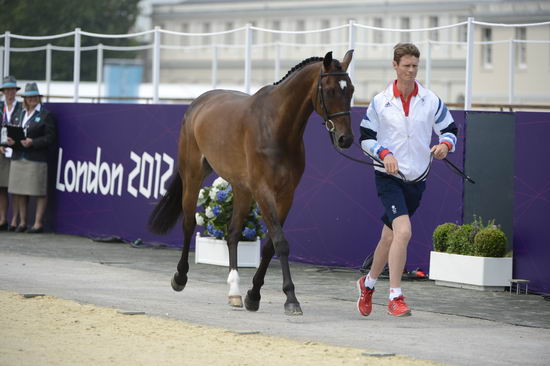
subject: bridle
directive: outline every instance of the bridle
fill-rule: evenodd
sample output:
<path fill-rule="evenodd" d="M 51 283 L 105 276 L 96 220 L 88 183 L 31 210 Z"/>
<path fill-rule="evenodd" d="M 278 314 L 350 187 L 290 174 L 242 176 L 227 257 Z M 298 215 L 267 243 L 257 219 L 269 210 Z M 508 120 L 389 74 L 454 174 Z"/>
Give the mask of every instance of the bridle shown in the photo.
<path fill-rule="evenodd" d="M 330 76 L 348 76 L 348 72 L 323 72 L 321 71 L 317 87 L 317 93 L 323 112 L 323 122 L 328 132 L 331 143 L 336 152 L 350 160 L 366 165 L 384 168 L 383 162 L 370 154 L 355 143 L 353 144 L 360 148 L 363 153 L 373 159 L 373 162 L 366 161 L 357 159 L 350 156 L 341 151 L 338 147 L 335 140 L 335 125 L 331 118 L 338 116 L 347 115 L 351 117 L 351 110 L 333 113 L 329 113 L 325 102 L 322 83 L 322 78 Z M 430 171 L 433 160 L 433 155 L 431 152 L 430 157 L 430 161 L 424 172 L 416 178 L 412 180 L 407 180 L 403 173 L 398 170 L 397 173 L 404 183 L 409 184 L 414 184 L 426 179 Z M 475 184 L 475 181 L 446 158 L 442 159 L 451 170 L 470 183 Z"/>
<path fill-rule="evenodd" d="M 335 125 L 331 118 L 338 116 L 346 115 L 351 116 L 351 110 L 333 113 L 329 113 L 326 106 L 323 89 L 322 82 L 322 77 L 335 76 L 348 76 L 348 73 L 343 71 L 341 72 L 325 72 L 327 73 L 321 71 L 320 76 L 318 80 L 317 91 L 317 95 L 320 99 L 320 103 L 323 110 L 323 116 L 322 116 L 324 120 L 323 124 L 331 136 L 331 140 L 334 140 L 333 133 L 334 135 Z"/>

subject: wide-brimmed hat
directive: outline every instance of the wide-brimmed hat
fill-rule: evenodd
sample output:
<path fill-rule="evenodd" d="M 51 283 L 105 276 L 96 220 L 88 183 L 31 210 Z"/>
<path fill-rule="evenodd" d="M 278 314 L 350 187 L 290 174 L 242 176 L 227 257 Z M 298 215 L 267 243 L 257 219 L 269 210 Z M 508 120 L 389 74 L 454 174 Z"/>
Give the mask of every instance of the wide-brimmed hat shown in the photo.
<path fill-rule="evenodd" d="M 29 97 L 38 96 L 42 96 L 39 91 L 38 88 L 37 84 L 35 83 L 36 82 L 26 83 L 24 92 L 20 94 L 23 97 Z"/>
<path fill-rule="evenodd" d="M 1 85 L 0 86 L 0 91 L 2 91 L 5 89 L 10 88 L 14 88 L 18 90 L 21 89 L 21 88 L 17 86 L 17 81 L 15 77 L 13 76 L 8 76 L 4 77 Z"/>

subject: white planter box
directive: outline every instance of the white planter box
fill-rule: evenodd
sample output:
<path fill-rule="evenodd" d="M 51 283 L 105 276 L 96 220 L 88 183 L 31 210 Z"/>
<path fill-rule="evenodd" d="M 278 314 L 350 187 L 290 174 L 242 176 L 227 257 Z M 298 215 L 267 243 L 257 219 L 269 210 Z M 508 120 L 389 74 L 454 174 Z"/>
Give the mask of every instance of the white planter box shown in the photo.
<path fill-rule="evenodd" d="M 511 257 L 502 258 L 467 256 L 463 255 L 444 253 L 432 251 L 430 255 L 430 265 L 429 278 L 436 281 L 436 285 L 440 285 L 490 291 L 499 290 L 504 290 L 504 287 L 510 286 L 510 280 L 513 278 L 512 273 L 513 261 Z"/>
<path fill-rule="evenodd" d="M 229 266 L 229 254 L 227 244 L 225 240 L 221 240 L 210 237 L 201 237 L 199 233 L 197 233 L 195 243 L 195 263 L 201 263 L 225 266 Z M 243 241 L 239 242 L 237 251 L 238 253 L 238 267 L 259 267 L 260 261 L 260 240 L 258 239 L 255 241 Z"/>

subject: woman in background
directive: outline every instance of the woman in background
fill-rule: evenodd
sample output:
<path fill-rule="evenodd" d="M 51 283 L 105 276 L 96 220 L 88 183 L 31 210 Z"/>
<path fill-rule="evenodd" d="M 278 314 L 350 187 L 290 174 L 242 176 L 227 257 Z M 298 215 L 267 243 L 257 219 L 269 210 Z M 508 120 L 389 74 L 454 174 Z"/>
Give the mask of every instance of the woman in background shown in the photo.
<path fill-rule="evenodd" d="M 0 231 L 10 230 L 11 231 L 15 230 L 18 217 L 18 209 L 14 204 L 12 208 L 12 224 L 8 226 L 7 214 L 8 208 L 8 189 L 10 165 L 11 148 L 7 147 L 7 125 L 18 125 L 22 108 L 22 104 L 16 100 L 16 94 L 19 89 L 16 78 L 12 76 L 6 76 L 3 80 L 0 89 L 4 96 L 4 101 L 0 101 L 0 125 L 2 136 L 0 143 Z"/>
<path fill-rule="evenodd" d="M 56 121 L 51 113 L 41 106 L 41 95 L 38 90 L 37 83 L 26 83 L 25 90 L 21 95 L 24 99 L 23 108 L 21 112 L 20 126 L 24 128 L 26 138 L 17 142 L 8 137 L 8 144 L 14 148 L 10 170 L 8 192 L 16 197 L 16 203 L 19 208 L 19 223 L 15 231 L 18 232 L 39 233 L 43 232 L 43 220 L 47 203 L 47 176 L 48 168 L 47 164 L 48 154 L 48 148 L 56 142 Z M 27 208 L 29 196 L 37 197 L 34 225 L 27 230 Z"/>

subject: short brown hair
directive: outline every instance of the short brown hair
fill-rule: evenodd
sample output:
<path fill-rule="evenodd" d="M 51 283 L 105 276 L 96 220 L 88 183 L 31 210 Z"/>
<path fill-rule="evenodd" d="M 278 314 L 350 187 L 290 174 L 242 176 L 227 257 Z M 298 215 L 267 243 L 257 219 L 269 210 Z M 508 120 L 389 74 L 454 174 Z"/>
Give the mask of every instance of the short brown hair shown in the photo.
<path fill-rule="evenodd" d="M 401 57 L 405 56 L 406 55 L 410 55 L 415 57 L 420 58 L 420 52 L 419 50 L 414 44 L 410 43 L 398 43 L 398 44 L 394 46 L 394 58 L 393 58 L 396 63 L 399 64 L 400 62 Z"/>

